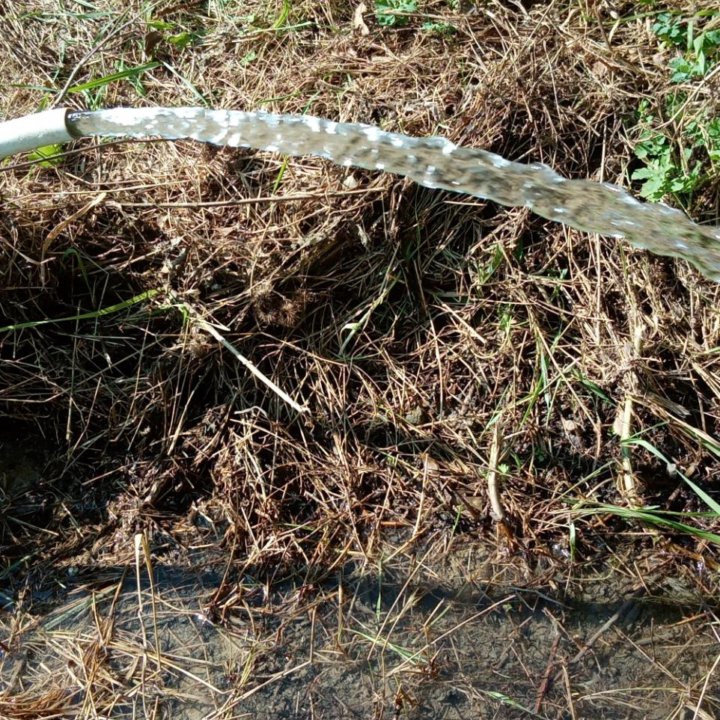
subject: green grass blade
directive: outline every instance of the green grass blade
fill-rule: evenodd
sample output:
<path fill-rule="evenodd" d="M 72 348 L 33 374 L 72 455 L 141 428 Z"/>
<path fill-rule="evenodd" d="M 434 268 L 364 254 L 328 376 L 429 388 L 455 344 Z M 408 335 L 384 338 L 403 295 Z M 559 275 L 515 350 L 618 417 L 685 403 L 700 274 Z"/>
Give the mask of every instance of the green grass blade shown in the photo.
<path fill-rule="evenodd" d="M 97 310 L 61 318 L 54 318 L 14 324 L 0 327 L 0 333 L 8 332 L 25 329 L 30 329 L 46 325 L 64 322 L 73 322 L 88 319 L 93 319 L 116 313 L 131 307 L 154 297 L 160 293 L 160 289 L 151 289 L 122 302 Z"/>
<path fill-rule="evenodd" d="M 720 545 L 720 535 L 673 519 L 667 516 L 674 514 L 650 508 L 632 508 L 610 505 L 599 505 L 587 508 L 580 508 L 573 511 L 582 516 L 591 515 L 611 514 L 625 519 L 643 522 L 661 528 L 669 529 Z M 677 513 L 681 516 L 693 517 L 689 514 Z"/>
<path fill-rule="evenodd" d="M 684 475 L 680 470 L 676 470 L 678 476 L 707 504 L 716 514 L 720 515 L 720 505 L 701 488 Z M 629 446 L 636 445 L 645 449 L 667 465 L 673 465 L 657 448 L 642 438 L 632 437 L 622 442 L 622 446 Z"/>
<path fill-rule="evenodd" d="M 154 61 L 135 67 L 126 69 L 98 78 L 72 86 L 67 91 L 68 94 L 75 94 L 105 86 L 116 81 L 131 78 L 136 78 L 140 75 L 155 68 L 160 67 L 161 63 Z"/>

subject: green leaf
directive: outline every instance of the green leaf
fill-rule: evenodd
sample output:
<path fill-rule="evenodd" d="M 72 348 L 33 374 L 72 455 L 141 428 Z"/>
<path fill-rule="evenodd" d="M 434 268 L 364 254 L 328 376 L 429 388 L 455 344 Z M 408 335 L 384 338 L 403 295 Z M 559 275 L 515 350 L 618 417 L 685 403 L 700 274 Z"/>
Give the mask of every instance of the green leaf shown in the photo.
<path fill-rule="evenodd" d="M 703 39 L 703 49 L 707 52 L 711 52 L 720 48 L 720 30 L 711 30 L 706 32 L 702 35 Z"/>
<path fill-rule="evenodd" d="M 155 30 L 162 31 L 167 31 L 172 30 L 177 26 L 173 23 L 162 20 L 150 20 L 145 24 L 149 27 Z"/>
<path fill-rule="evenodd" d="M 253 62 L 258 58 L 257 53 L 253 50 L 251 50 L 242 57 L 240 61 L 241 66 L 246 66 Z"/>
<path fill-rule="evenodd" d="M 45 168 L 50 168 L 58 166 L 62 161 L 61 155 L 63 151 L 63 145 L 59 144 L 54 144 L 46 146 L 40 147 L 28 154 L 28 160 L 33 161 L 37 161 L 38 166 Z"/>
<path fill-rule="evenodd" d="M 706 517 L 708 515 L 702 515 L 686 513 L 678 513 L 663 511 L 653 507 L 639 508 L 630 508 L 618 506 L 598 504 L 590 507 L 579 507 L 574 511 L 580 516 L 607 514 L 612 514 L 625 519 L 643 522 L 661 529 L 666 529 L 689 535 L 720 546 L 720 535 L 674 519 L 675 516 L 685 519 L 691 519 L 695 516 Z M 714 513 L 709 518 L 715 518 Z"/>
<path fill-rule="evenodd" d="M 103 87 L 114 81 L 135 78 L 144 73 L 160 66 L 159 62 L 153 61 L 136 67 L 130 68 L 82 83 L 70 87 L 67 91 L 70 94 L 75 94 Z"/>
<path fill-rule="evenodd" d="M 167 37 L 167 41 L 171 44 L 179 49 L 183 49 L 194 42 L 195 37 L 192 33 L 185 31 L 178 33 Z"/>
<path fill-rule="evenodd" d="M 662 41 L 667 45 L 675 47 L 685 47 L 686 43 L 687 31 L 685 27 L 685 21 L 668 13 L 660 13 L 657 17 L 656 21 L 652 26 L 652 32 Z"/>
<path fill-rule="evenodd" d="M 719 504 L 679 470 L 676 471 L 678 475 L 707 505 L 715 514 L 720 515 L 720 504 Z M 667 465 L 670 465 L 670 461 L 654 446 L 642 438 L 636 437 L 632 437 L 622 442 L 622 446 L 640 446 L 652 454 Z"/>
<path fill-rule="evenodd" d="M 407 24 L 408 20 L 407 15 L 417 11 L 417 0 L 375 0 L 375 16 L 378 23 L 384 26 L 402 26 Z"/>
<path fill-rule="evenodd" d="M 451 35 L 457 32 L 457 29 L 452 24 L 443 22 L 425 22 L 422 26 L 423 31 L 440 35 Z"/>
<path fill-rule="evenodd" d="M 66 322 L 76 322 L 87 319 L 95 319 L 123 311 L 137 304 L 145 302 L 153 298 L 160 293 L 160 289 L 150 289 L 129 299 L 107 307 L 70 316 L 32 321 L 29 321 L 0 327 L 0 333 L 3 333 L 25 329 L 30 329 L 45 325 Z"/>
<path fill-rule="evenodd" d="M 670 80 L 673 83 L 682 83 L 697 77 L 696 72 L 696 65 L 685 57 L 677 57 L 670 61 L 669 66 L 672 71 L 673 71 Z"/>

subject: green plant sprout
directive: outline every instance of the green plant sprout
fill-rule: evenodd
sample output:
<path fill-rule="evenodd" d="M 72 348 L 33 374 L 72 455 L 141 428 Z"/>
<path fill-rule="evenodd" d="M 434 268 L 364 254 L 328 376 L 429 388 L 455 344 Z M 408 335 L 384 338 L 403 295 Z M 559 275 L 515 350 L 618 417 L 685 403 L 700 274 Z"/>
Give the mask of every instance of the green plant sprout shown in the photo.
<path fill-rule="evenodd" d="M 417 12 L 417 0 L 375 0 L 375 16 L 378 23 L 383 26 L 391 26 L 400 27 L 406 25 L 409 21 L 408 15 Z"/>
<path fill-rule="evenodd" d="M 46 169 L 58 166 L 62 161 L 62 154 L 65 147 L 61 144 L 50 144 L 52 145 L 43 146 L 28 154 L 28 161 L 37 163 L 38 166 Z"/>
<path fill-rule="evenodd" d="M 717 63 L 720 46 L 720 30 L 708 29 L 696 34 L 695 19 L 678 17 L 668 13 L 661 13 L 652 27 L 653 32 L 667 47 L 682 49 L 683 54 L 670 60 L 669 66 L 672 71 L 671 83 L 680 83 L 703 78 Z"/>
<path fill-rule="evenodd" d="M 720 118 L 705 109 L 699 110 L 691 103 L 689 92 L 676 89 L 660 105 L 645 99 L 639 104 L 636 114 L 636 125 L 641 130 L 634 148 L 634 156 L 644 164 L 632 173 L 631 180 L 640 181 L 640 196 L 652 201 L 659 201 L 668 196 L 673 197 L 679 204 L 688 206 L 693 194 L 715 176 L 720 155 Z M 671 59 L 668 65 L 671 83 L 676 84 L 702 81 L 720 60 L 720 30 L 710 28 L 701 30 L 696 26 L 700 16 L 689 18 L 665 12 L 658 15 L 651 29 L 660 42 L 667 47 L 679 50 L 681 54 Z M 704 21 L 720 16 L 720 10 L 701 15 Z"/>
<path fill-rule="evenodd" d="M 428 21 L 423 23 L 422 30 L 426 32 L 438 35 L 447 36 L 455 34 L 457 32 L 457 28 L 452 24 L 445 22 L 438 22 Z"/>

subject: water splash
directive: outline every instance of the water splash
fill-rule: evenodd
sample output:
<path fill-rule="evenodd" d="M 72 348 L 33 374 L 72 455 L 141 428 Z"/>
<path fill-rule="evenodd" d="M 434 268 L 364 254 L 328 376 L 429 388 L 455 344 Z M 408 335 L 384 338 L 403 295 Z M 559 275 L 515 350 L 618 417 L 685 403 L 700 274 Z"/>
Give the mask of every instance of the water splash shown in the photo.
<path fill-rule="evenodd" d="M 318 156 L 342 166 L 383 171 L 407 177 L 426 187 L 442 189 L 491 200 L 503 205 L 526 207 L 543 217 L 583 231 L 627 239 L 634 246 L 658 254 L 685 259 L 713 281 L 720 282 L 720 228 L 699 226 L 680 211 L 661 204 L 642 203 L 618 186 L 590 181 L 566 179 L 544 164 L 521 164 L 484 150 L 458 146 L 441 137 L 418 138 L 384 131 L 372 125 L 335 122 L 317 117 L 183 107 L 179 108 L 121 108 L 89 112 L 70 112 L 67 117 L 67 127 L 74 136 L 104 136 L 139 138 L 190 139 L 223 146 L 244 147 L 296 156 Z"/>

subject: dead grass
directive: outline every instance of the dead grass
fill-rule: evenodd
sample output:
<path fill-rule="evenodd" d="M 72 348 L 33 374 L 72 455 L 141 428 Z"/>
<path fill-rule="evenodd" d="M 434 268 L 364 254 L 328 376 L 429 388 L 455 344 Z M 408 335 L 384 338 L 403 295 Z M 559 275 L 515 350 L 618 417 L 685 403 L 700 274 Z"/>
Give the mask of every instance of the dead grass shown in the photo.
<path fill-rule="evenodd" d="M 308 618 L 327 602 L 337 614 L 335 628 L 312 626 L 336 644 L 326 663 L 383 659 L 375 668 L 375 717 L 423 716 L 417 688 L 438 675 L 434 641 L 432 615 L 421 622 L 425 640 L 393 637 L 416 623 L 417 586 L 528 588 L 561 596 L 581 587 L 583 572 L 612 565 L 633 591 L 659 592 L 668 577 L 679 576 L 707 603 L 716 589 L 717 548 L 704 540 L 604 516 L 574 517 L 574 503 L 656 506 L 685 514 L 709 509 L 675 471 L 679 470 L 715 499 L 720 415 L 718 289 L 687 266 L 543 221 L 526 212 L 422 189 L 388 175 L 341 169 L 319 160 L 299 160 L 189 144 L 81 142 L 55 168 L 5 167 L 1 177 L 0 325 L 76 317 L 155 291 L 156 298 L 104 316 L 3 333 L 0 337 L 0 424 L 51 456 L 38 487 L 0 506 L 7 595 L 25 587 L 17 608 L 42 616 L 33 592 L 72 573 L 133 567 L 135 533 L 146 533 L 157 565 L 193 565 L 200 549 L 226 578 L 202 608 L 210 622 L 233 628 L 245 611 L 253 628 L 243 669 L 232 672 L 216 717 L 231 716 L 265 681 L 280 684 L 295 665 L 258 670 L 281 634 L 276 625 L 260 631 L 261 617 L 281 617 L 289 605 L 248 608 L 247 577 L 265 584 L 265 601 L 285 582 L 298 584 L 293 613 Z M 655 6 L 633 16 L 631 5 L 581 2 L 453 4 L 427 1 L 404 27 L 380 28 L 369 6 L 362 14 L 367 36 L 347 3 L 294 2 L 283 18 L 283 3 L 80 3 L 19 2 L 0 12 L 0 115 L 17 117 L 52 102 L 69 105 L 209 105 L 308 113 L 419 135 L 438 134 L 527 162 L 544 161 L 566 175 L 626 184 L 632 157 L 632 118 L 639 101 L 668 93 L 666 62 L 649 27 Z M 75 696 L 51 682 L 46 690 L 0 686 L 0 716 L 11 717 L 112 716 L 121 686 L 106 648 L 85 642 Z M 388 565 L 404 578 L 372 631 L 358 621 L 353 602 L 325 585 L 351 566 L 382 579 Z M 546 700 L 579 717 L 616 707 L 577 693 L 571 670 L 547 661 L 557 694 Z M 258 381 L 205 331 L 194 312 L 309 412 L 301 416 Z M 85 93 L 67 93 L 72 86 L 156 59 L 159 68 Z M 491 697 L 463 674 L 460 651 L 441 655 L 478 713 Z M 675 678 L 678 703 L 718 703 L 714 687 Z M 690 100 L 716 113 L 717 73 Z M 708 189 L 692 209 L 697 218 L 717 222 L 716 202 Z M 494 520 L 486 486 L 490 470 L 495 476 L 503 522 Z M 458 551 L 477 546 L 488 562 L 465 560 L 444 576 Z M 457 32 L 445 37 L 421 29 L 425 20 L 451 22 Z M 139 696 L 163 698 L 172 670 Z M 718 529 L 715 516 L 689 519 L 700 529 Z M 15 627 L 2 643 L 22 643 L 23 629 Z M 136 641 L 107 632 L 108 647 Z M 704 634 L 711 609 L 692 620 Z M 553 716 L 542 692 L 535 711 Z M 151 662 L 147 647 L 126 654 Z M 141 677 L 125 666 L 125 682 Z"/>

